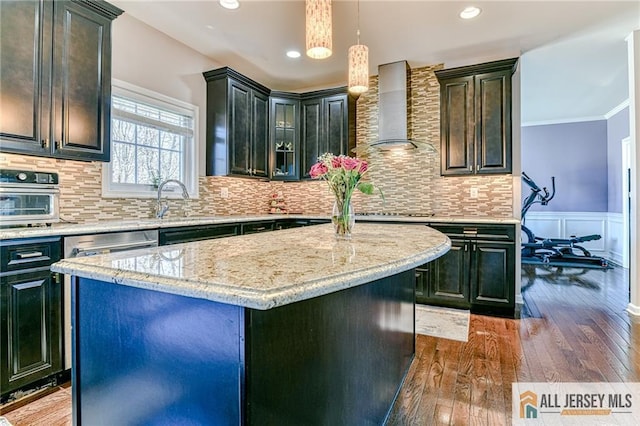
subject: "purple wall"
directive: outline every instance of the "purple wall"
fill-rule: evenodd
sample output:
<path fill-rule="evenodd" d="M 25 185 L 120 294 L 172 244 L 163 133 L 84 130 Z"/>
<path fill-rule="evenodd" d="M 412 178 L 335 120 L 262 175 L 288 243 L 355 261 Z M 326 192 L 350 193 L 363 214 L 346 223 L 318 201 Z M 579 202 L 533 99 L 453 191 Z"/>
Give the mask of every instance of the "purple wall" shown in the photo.
<path fill-rule="evenodd" d="M 551 187 L 551 175 L 556 177 L 556 196 L 547 206 L 536 205 L 530 210 L 581 212 L 606 212 L 608 208 L 607 120 L 521 127 L 522 151 L 522 169 L 541 187 Z M 522 192 L 523 198 L 530 194 L 529 187 L 523 183 Z"/>
<path fill-rule="evenodd" d="M 627 107 L 622 110 L 607 120 L 607 138 L 608 178 L 608 212 L 622 213 L 622 163 L 621 140 L 630 135 L 629 112 L 629 108 Z"/>

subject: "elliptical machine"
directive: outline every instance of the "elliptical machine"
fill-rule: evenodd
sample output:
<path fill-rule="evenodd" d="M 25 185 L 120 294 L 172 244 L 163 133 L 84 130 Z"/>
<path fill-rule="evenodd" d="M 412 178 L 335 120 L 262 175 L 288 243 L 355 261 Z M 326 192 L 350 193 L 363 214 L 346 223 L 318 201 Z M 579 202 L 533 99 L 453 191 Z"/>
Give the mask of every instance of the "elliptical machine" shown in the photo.
<path fill-rule="evenodd" d="M 522 231 L 527 235 L 527 242 L 522 242 L 522 263 L 580 267 L 604 269 L 609 268 L 607 259 L 592 255 L 587 249 L 577 244 L 601 239 L 600 235 L 596 234 L 579 237 L 572 237 L 568 239 L 545 238 L 537 237 L 530 229 L 525 226 L 525 215 L 532 205 L 537 204 L 546 205 L 554 198 L 556 190 L 555 185 L 555 177 L 551 177 L 551 194 L 546 187 L 541 188 L 528 176 L 523 171 L 522 179 L 531 189 L 531 194 L 524 200 L 521 212 L 522 224 Z"/>

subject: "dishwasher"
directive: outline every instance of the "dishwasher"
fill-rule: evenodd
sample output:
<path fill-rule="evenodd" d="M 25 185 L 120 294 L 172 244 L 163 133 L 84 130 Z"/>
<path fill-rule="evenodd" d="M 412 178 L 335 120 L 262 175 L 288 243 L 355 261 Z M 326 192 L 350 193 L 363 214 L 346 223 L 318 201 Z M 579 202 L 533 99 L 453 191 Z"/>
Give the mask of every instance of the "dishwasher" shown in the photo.
<path fill-rule="evenodd" d="M 68 258 L 83 257 L 131 250 L 158 246 L 158 230 L 139 230 L 133 231 L 93 234 L 65 237 L 64 240 L 64 258 Z M 64 281 L 64 315 L 63 320 L 65 349 L 64 354 L 64 369 L 71 369 L 71 277 L 65 274 Z"/>

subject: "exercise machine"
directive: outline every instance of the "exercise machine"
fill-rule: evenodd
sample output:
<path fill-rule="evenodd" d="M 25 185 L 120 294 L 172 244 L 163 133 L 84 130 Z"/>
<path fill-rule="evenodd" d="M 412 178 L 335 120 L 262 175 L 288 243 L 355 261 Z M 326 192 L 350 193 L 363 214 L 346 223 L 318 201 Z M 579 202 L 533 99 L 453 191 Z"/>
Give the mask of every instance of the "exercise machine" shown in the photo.
<path fill-rule="evenodd" d="M 521 178 L 531 189 L 530 195 L 524 200 L 521 211 L 522 225 L 522 230 L 528 240 L 522 243 L 522 263 L 555 265 L 560 266 L 572 266 L 605 269 L 609 268 L 607 259 L 592 255 L 589 251 L 579 244 L 590 241 L 595 241 L 601 239 L 600 235 L 596 234 L 578 237 L 572 236 L 568 239 L 548 238 L 537 237 L 530 229 L 525 226 L 525 216 L 529 209 L 535 204 L 547 205 L 554 197 L 556 192 L 555 177 L 551 177 L 551 193 L 546 187 L 540 188 L 524 171 Z"/>

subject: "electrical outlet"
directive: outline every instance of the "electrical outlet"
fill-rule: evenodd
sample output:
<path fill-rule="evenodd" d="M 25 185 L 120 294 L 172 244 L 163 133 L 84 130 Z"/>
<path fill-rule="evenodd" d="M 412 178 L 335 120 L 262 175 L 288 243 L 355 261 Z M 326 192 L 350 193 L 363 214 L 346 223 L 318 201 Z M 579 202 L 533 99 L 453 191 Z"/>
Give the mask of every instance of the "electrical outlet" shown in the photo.
<path fill-rule="evenodd" d="M 220 197 L 224 199 L 229 198 L 229 191 L 227 187 L 222 187 L 220 190 Z"/>
<path fill-rule="evenodd" d="M 473 198 L 478 198 L 478 188 L 476 187 L 471 187 L 470 190 L 470 197 Z"/>

